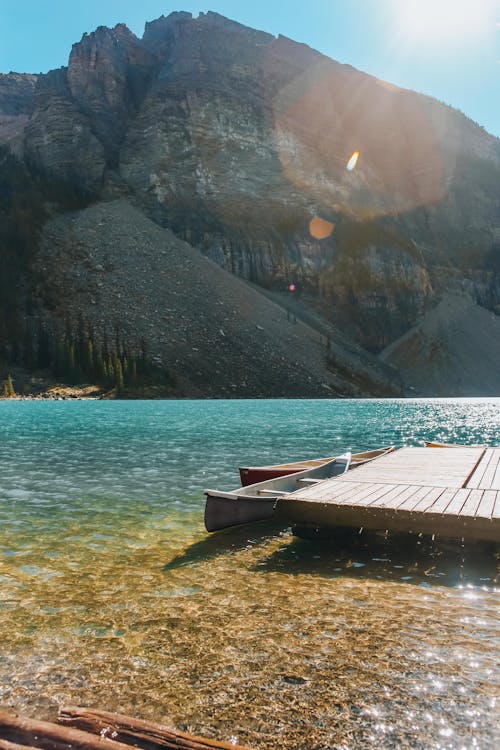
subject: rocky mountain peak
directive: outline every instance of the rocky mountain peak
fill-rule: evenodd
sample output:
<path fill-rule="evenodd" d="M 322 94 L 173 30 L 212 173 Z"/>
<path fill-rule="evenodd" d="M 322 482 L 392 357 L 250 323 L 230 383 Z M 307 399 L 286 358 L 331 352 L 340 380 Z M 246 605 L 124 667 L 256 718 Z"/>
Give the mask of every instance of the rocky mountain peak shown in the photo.
<path fill-rule="evenodd" d="M 112 168 L 116 168 L 118 156 L 117 151 L 126 129 L 129 117 L 135 112 L 147 89 L 153 66 L 153 57 L 145 48 L 141 41 L 123 24 L 119 24 L 112 29 L 102 26 L 90 34 L 85 34 L 80 42 L 73 46 L 69 60 L 67 76 L 71 96 L 80 111 L 88 118 L 92 131 L 105 147 L 107 165 Z"/>
<path fill-rule="evenodd" d="M 72 95 L 78 102 L 81 107 L 90 111 L 97 109 L 121 109 L 129 92 L 126 90 L 131 67 L 151 68 L 152 59 L 140 40 L 122 23 L 112 29 L 102 26 L 90 34 L 85 34 L 78 44 L 73 45 L 69 60 L 68 79 Z"/>
<path fill-rule="evenodd" d="M 182 43 L 196 49 L 201 54 L 202 50 L 206 51 L 204 58 L 209 58 L 208 52 L 218 58 L 223 54 L 230 55 L 235 45 L 254 45 L 266 46 L 274 40 L 273 35 L 252 29 L 212 11 L 205 13 L 201 12 L 196 18 L 189 12 L 174 12 L 146 24 L 143 39 L 145 46 L 163 61 L 168 57 L 172 48 Z"/>

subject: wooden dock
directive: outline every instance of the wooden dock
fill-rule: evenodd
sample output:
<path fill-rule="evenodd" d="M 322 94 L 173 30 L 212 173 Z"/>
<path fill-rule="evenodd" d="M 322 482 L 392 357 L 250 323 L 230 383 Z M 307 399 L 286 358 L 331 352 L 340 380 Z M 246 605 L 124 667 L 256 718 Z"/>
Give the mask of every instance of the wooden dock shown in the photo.
<path fill-rule="evenodd" d="M 340 526 L 381 530 L 430 534 L 439 537 L 500 542 L 500 448 L 453 447 L 449 448 L 407 447 L 389 454 L 373 462 L 354 469 L 339 477 L 319 482 L 279 499 L 276 509 L 276 514 L 293 524 L 324 528 Z"/>

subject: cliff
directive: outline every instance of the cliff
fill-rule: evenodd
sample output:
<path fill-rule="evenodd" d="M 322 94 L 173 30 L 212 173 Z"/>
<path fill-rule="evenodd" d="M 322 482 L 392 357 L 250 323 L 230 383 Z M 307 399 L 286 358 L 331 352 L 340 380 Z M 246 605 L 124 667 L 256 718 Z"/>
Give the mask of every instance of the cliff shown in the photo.
<path fill-rule="evenodd" d="M 35 88 L 38 76 L 28 74 L 20 74 L 12 72 L 8 74 L 0 73 L 0 144 L 7 144 L 12 150 L 22 153 L 22 137 L 24 128 L 33 109 Z"/>
<path fill-rule="evenodd" d="M 255 285 L 238 288 L 242 297 L 261 288 L 276 293 L 285 311 L 292 303 L 324 338 L 322 361 L 329 378 L 305 348 L 295 367 L 309 373 L 312 360 L 320 382 L 338 394 L 399 393 L 398 378 L 377 355 L 406 333 L 449 292 L 496 314 L 500 308 L 500 142 L 457 111 L 427 97 L 391 85 L 329 59 L 302 44 L 253 30 L 211 12 L 196 17 L 177 12 L 147 24 L 142 40 L 135 37 L 125 26 L 101 27 L 73 46 L 68 66 L 43 76 L 8 80 L 19 94 L 0 96 L 0 138 L 2 117 L 22 117 L 23 159 L 30 169 L 50 182 L 75 188 L 99 211 L 114 213 L 126 200 L 139 225 L 164 231 L 164 242 L 182 241 L 184 250 L 205 256 L 226 272 L 203 297 L 224 297 L 221 290 L 236 283 L 234 275 Z M 77 314 L 74 301 L 90 320 L 98 305 L 100 326 L 112 329 L 120 319 L 131 341 L 145 336 L 158 356 L 176 362 L 174 352 L 160 346 L 155 315 L 146 328 L 134 308 L 117 317 L 104 303 L 92 303 L 98 280 L 112 293 L 113 275 L 99 276 L 92 264 L 79 268 L 84 287 L 76 289 L 74 273 L 81 259 L 70 239 L 72 226 L 80 226 L 79 242 L 86 246 L 92 233 L 87 219 L 53 217 L 43 231 L 42 250 L 46 277 L 34 263 L 38 317 L 60 328 L 60 321 Z M 226 371 L 211 389 L 200 384 L 210 378 L 203 355 L 180 358 L 175 371 L 201 393 L 228 393 L 231 379 Z M 280 393 L 279 375 L 273 385 L 262 376 L 271 349 L 281 350 L 281 335 L 276 329 L 262 358 L 246 362 L 237 372 L 252 372 L 253 386 L 235 388 L 238 394 Z M 252 348 L 257 321 L 243 343 L 237 339 L 240 318 L 227 345 L 238 362 L 242 348 Z M 163 281 L 154 273 L 144 288 L 161 316 Z M 184 335 L 204 338 L 220 349 L 221 341 L 191 319 Z M 320 392 L 309 388 L 309 374 L 290 390 L 300 396 Z M 124 241 L 117 221 L 111 221 L 119 248 Z M 353 170 L 345 167 L 354 151 L 360 154 Z M 209 315 L 214 331 L 228 324 Z M 61 303 L 51 308 L 45 301 L 60 294 Z M 190 289 L 192 279 L 182 275 L 178 283 Z M 402 376 L 401 361 L 389 360 Z M 475 391 L 473 381 L 457 390 Z M 147 258 L 147 268 L 155 267 L 154 255 Z M 297 291 L 285 297 L 292 281 Z M 56 213 L 67 209 L 61 201 Z"/>

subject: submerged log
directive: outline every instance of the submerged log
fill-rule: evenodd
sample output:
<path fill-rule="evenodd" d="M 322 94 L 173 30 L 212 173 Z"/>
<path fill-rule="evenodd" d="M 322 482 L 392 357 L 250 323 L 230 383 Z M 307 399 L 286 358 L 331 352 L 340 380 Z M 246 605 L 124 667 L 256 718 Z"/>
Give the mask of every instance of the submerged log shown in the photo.
<path fill-rule="evenodd" d="M 177 750 L 250 750 L 239 745 L 198 737 L 178 731 L 156 723 L 119 714 L 96 709 L 88 709 L 77 707 L 62 707 L 59 713 L 58 721 L 66 725 L 75 726 L 82 730 L 115 740 L 120 743 L 134 746 L 146 750 L 163 750 L 173 748 Z"/>
<path fill-rule="evenodd" d="M 22 744 L 18 744 L 14 742 L 0 738 L 0 750 L 39 750 L 29 745 Z"/>
<path fill-rule="evenodd" d="M 103 750 L 108 740 L 80 730 L 48 722 L 15 716 L 0 710 L 0 738 L 16 743 L 22 746 L 28 746 L 50 750 Z M 130 750 L 129 746 L 117 742 L 112 750 Z"/>
<path fill-rule="evenodd" d="M 157 724 L 103 711 L 74 708 L 66 708 L 61 710 L 58 724 L 15 716 L 0 710 L 0 750 L 31 750 L 35 748 L 45 750 L 130 750 L 130 745 L 148 750 L 249 750 L 233 744 L 195 737 Z"/>

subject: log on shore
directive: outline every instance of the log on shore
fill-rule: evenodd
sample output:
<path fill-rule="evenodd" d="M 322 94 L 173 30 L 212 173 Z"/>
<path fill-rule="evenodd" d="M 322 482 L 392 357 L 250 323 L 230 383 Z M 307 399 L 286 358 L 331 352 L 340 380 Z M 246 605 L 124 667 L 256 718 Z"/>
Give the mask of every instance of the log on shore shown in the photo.
<path fill-rule="evenodd" d="M 198 737 L 178 731 L 156 723 L 98 709 L 87 709 L 79 707 L 62 707 L 59 712 L 58 721 L 63 724 L 77 727 L 82 730 L 105 737 L 113 739 L 121 743 L 138 747 L 142 750 L 163 750 L 173 748 L 177 750 L 250 750 L 234 744 Z"/>
<path fill-rule="evenodd" d="M 22 745 L 27 745 L 45 750 L 103 750 L 108 740 L 80 730 L 48 722 L 16 716 L 0 710 L 0 738 Z M 129 746 L 117 742 L 112 750 L 130 750 Z"/>
<path fill-rule="evenodd" d="M 171 729 L 162 725 L 110 712 L 71 707 L 61 709 L 58 724 L 15 716 L 0 710 L 0 750 L 31 750 L 35 748 L 43 750 L 130 750 L 131 745 L 144 750 L 250 750 L 234 744 L 201 738 Z"/>
<path fill-rule="evenodd" d="M 0 750 L 40 750 L 28 745 L 22 744 L 18 744 L 14 742 L 0 738 Z"/>

